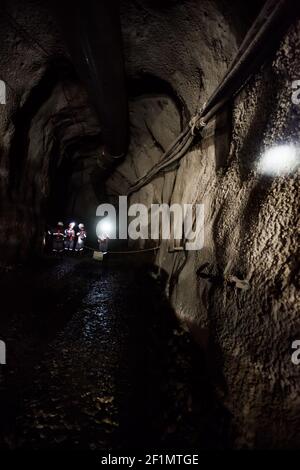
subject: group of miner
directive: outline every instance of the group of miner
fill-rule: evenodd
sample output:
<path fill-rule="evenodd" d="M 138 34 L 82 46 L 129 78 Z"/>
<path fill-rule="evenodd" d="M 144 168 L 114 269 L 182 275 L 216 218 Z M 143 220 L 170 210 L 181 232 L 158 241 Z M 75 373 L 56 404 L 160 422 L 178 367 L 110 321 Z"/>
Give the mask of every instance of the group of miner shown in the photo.
<path fill-rule="evenodd" d="M 84 224 L 79 222 L 77 229 L 75 231 L 76 226 L 75 222 L 69 223 L 68 228 L 64 229 L 64 222 L 59 221 L 56 226 L 52 231 L 48 231 L 48 235 L 50 235 L 52 244 L 52 251 L 55 252 L 71 251 L 80 252 L 84 251 L 85 242 L 87 235 Z"/>

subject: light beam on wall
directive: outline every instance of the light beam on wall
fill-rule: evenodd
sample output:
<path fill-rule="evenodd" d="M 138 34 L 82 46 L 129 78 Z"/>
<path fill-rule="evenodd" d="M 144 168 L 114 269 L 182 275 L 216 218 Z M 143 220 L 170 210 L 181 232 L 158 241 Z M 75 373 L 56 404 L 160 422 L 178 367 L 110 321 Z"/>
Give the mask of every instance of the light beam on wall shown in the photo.
<path fill-rule="evenodd" d="M 264 153 L 261 157 L 258 163 L 257 168 L 258 172 L 265 175 L 272 176 L 282 176 L 287 175 L 295 171 L 299 167 L 300 161 L 300 155 L 299 148 L 292 144 L 281 144 L 268 149 Z"/>
<path fill-rule="evenodd" d="M 108 235 L 106 236 L 111 237 L 115 236 L 115 227 L 111 221 L 104 219 L 97 223 L 96 230 L 97 237 L 102 237 Z"/>

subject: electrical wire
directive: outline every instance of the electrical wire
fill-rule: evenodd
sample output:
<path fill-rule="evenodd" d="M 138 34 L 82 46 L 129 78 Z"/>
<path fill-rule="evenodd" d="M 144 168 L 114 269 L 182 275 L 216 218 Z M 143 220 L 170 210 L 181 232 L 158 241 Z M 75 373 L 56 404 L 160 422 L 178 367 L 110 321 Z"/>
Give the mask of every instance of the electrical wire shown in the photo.
<path fill-rule="evenodd" d="M 155 247 L 138 250 L 119 251 L 109 251 L 106 253 L 111 254 L 136 254 L 144 252 L 147 252 L 156 251 L 160 249 L 160 246 L 156 247 Z M 97 250 L 93 248 L 86 245 L 84 247 L 94 252 L 102 252 L 99 250 Z"/>
<path fill-rule="evenodd" d="M 258 16 L 249 30 L 234 59 L 219 85 L 209 99 L 203 106 L 201 110 L 195 115 L 185 127 L 183 131 L 175 141 L 162 156 L 159 162 L 155 165 L 144 175 L 135 181 L 128 189 L 127 195 L 130 195 L 149 183 L 163 171 L 165 171 L 181 159 L 186 153 L 194 141 L 196 130 L 201 131 L 206 125 L 226 103 L 240 92 L 245 86 L 257 68 L 262 64 L 267 52 L 274 46 L 274 39 L 282 36 L 292 17 L 286 13 L 294 10 L 290 7 L 295 3 L 295 0 L 267 0 Z M 268 37 L 272 35 L 272 40 L 267 41 Z"/>

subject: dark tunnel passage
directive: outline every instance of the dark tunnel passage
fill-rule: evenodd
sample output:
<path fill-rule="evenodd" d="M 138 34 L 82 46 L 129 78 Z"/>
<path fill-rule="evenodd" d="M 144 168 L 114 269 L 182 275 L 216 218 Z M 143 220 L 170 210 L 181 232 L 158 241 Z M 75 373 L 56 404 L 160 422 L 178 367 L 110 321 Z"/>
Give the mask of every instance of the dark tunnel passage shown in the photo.
<path fill-rule="evenodd" d="M 230 449 L 300 449 L 299 390 L 300 345 L 299 250 L 300 86 L 299 5 L 293 0 L 243 2 L 222 0 L 131 0 L 58 2 L 11 0 L 0 5 L 0 260 L 0 450 L 87 450 L 115 454 L 129 450 L 170 454 Z"/>
<path fill-rule="evenodd" d="M 110 260 L 101 268 L 87 260 L 70 259 L 62 261 L 49 261 L 41 279 L 38 267 L 18 273 L 19 277 L 27 276 L 21 291 L 22 301 L 9 302 L 11 311 L 1 312 L 7 320 L 3 327 L 12 359 L 14 374 L 5 378 L 6 384 L 1 386 L 1 447 L 46 449 L 51 448 L 87 449 L 130 448 L 142 449 L 146 442 L 149 449 L 177 448 L 190 449 L 201 444 L 201 448 L 227 448 L 230 420 L 225 409 L 218 402 L 209 386 L 209 374 L 199 350 L 177 323 L 163 295 L 163 286 L 157 285 L 141 265 L 134 266 Z M 10 276 L 5 276 L 7 298 L 12 299 Z M 32 298 L 29 287 L 33 281 L 39 293 Z M 26 325 L 22 325 L 22 344 L 19 343 L 20 324 L 26 313 Z M 162 308 L 165 313 L 164 319 L 159 316 Z M 39 318 L 42 310 L 44 319 Z M 47 306 L 43 305 L 47 297 Z"/>

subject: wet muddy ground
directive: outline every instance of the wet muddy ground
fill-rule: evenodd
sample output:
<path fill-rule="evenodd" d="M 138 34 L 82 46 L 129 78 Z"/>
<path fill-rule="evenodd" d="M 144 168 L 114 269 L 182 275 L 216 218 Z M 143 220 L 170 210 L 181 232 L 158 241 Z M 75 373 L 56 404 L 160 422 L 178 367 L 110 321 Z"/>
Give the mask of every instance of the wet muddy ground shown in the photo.
<path fill-rule="evenodd" d="M 30 266 L 1 274 L 1 294 L 0 339 L 5 340 L 7 347 L 7 365 L 0 367 L 0 449 L 95 449 L 99 450 L 136 449 L 188 449 L 227 448 L 229 418 L 214 396 L 203 358 L 199 349 L 179 326 L 163 295 L 163 287 L 149 275 L 148 269 L 135 266 L 130 262 L 109 261 L 103 264 L 87 258 L 46 258 Z"/>

